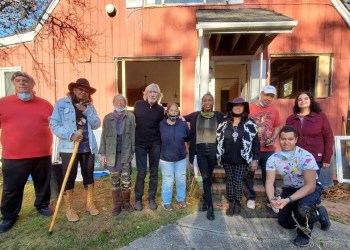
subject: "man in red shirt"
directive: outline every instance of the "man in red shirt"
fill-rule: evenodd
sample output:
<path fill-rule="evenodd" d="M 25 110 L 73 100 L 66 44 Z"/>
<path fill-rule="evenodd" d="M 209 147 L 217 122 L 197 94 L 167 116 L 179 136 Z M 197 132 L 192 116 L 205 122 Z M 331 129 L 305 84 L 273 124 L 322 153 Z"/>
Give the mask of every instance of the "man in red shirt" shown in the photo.
<path fill-rule="evenodd" d="M 262 170 L 262 180 L 265 188 L 266 174 L 266 163 L 268 158 L 275 152 L 274 141 L 277 137 L 280 131 L 280 127 L 279 112 L 275 106 L 271 105 L 276 95 L 276 90 L 274 86 L 270 85 L 267 85 L 262 88 L 259 98 L 259 100 L 255 103 L 250 104 L 250 117 L 255 121 L 258 126 L 258 134 L 260 142 L 260 156 L 259 165 Z M 256 194 L 254 190 L 254 176 L 256 168 L 254 170 L 253 168 L 249 171 L 247 171 L 244 177 L 244 193 L 247 199 L 247 207 L 251 209 L 255 209 L 255 204 Z M 273 209 L 274 213 L 278 213 L 278 210 L 271 206 L 269 202 L 267 202 L 267 206 Z"/>
<path fill-rule="evenodd" d="M 0 121 L 2 152 L 2 163 L 3 187 L 1 205 L 1 211 L 3 220 L 0 226 L 0 233 L 6 232 L 15 224 L 22 205 L 24 187 L 30 174 L 34 182 L 35 192 L 35 200 L 34 205 L 40 214 L 44 216 L 51 216 L 53 212 L 49 209 L 50 197 L 50 171 L 52 147 L 52 134 L 49 127 L 49 117 L 53 110 L 52 105 L 47 101 L 34 95 L 33 89 L 35 84 L 33 78 L 24 72 L 15 72 L 11 80 L 15 87 L 16 94 L 4 97 L 0 99 Z"/>

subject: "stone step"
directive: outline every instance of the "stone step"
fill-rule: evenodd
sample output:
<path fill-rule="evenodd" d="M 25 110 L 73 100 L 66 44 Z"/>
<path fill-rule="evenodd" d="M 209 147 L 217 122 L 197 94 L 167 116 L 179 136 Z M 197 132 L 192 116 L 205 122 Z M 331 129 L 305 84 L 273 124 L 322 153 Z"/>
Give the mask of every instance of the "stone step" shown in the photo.
<path fill-rule="evenodd" d="M 213 172 L 214 183 L 218 179 L 224 179 L 225 177 L 225 170 L 222 168 L 215 168 Z M 258 168 L 255 172 L 254 178 L 257 179 L 261 179 L 262 177 L 262 172 L 260 168 Z M 282 180 L 283 177 L 279 174 L 277 174 L 276 177 L 277 180 Z M 223 181 L 219 181 L 217 182 L 221 182 Z"/>
<path fill-rule="evenodd" d="M 212 186 L 212 193 L 215 195 L 225 195 L 226 193 L 226 183 L 213 183 Z M 254 189 L 255 191 L 257 196 L 266 196 L 265 191 L 265 189 L 262 184 L 256 184 L 254 185 Z"/>
<path fill-rule="evenodd" d="M 226 183 L 224 182 L 221 183 L 215 182 L 212 185 L 212 194 L 215 195 L 223 195 L 223 197 L 226 193 Z M 259 181 L 255 181 L 254 185 L 254 189 L 258 197 L 264 197 L 266 196 L 265 189 L 260 180 Z M 280 190 L 282 186 L 282 182 L 281 180 L 277 180 L 276 184 L 277 188 L 278 189 Z M 199 184 L 199 188 L 200 194 L 203 194 L 203 188 L 202 183 L 197 183 Z"/>

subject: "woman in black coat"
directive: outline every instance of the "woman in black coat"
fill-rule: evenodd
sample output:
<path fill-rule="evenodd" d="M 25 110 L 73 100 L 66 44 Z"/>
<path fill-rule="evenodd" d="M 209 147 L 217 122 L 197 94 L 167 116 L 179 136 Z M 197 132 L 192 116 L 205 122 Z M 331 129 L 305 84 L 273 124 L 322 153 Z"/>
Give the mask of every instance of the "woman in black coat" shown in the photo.
<path fill-rule="evenodd" d="M 196 155 L 199 168 L 203 181 L 203 187 L 204 195 L 200 206 L 199 211 L 207 211 L 207 220 L 215 220 L 213 205 L 211 190 L 212 182 L 212 174 L 217 161 L 216 156 L 216 149 L 217 145 L 216 140 L 216 131 L 218 126 L 224 117 L 223 113 L 217 111 L 213 111 L 214 101 L 214 97 L 208 91 L 202 98 L 202 107 L 201 111 L 197 111 L 183 117 L 185 120 L 190 123 L 190 136 L 189 159 L 191 164 L 193 164 L 195 154 Z"/>

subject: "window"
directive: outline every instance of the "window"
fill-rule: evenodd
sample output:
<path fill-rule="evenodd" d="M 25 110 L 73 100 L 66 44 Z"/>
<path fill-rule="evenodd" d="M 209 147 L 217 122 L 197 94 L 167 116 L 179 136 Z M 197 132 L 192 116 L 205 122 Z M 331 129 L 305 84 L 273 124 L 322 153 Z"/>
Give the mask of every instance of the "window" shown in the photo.
<path fill-rule="evenodd" d="M 151 83 L 156 83 L 158 84 L 163 95 L 159 103 L 165 107 L 166 107 L 169 102 L 174 102 L 180 105 L 181 101 L 181 57 L 160 57 L 154 58 L 144 57 L 138 58 L 134 57 L 128 58 L 115 58 L 117 85 L 118 93 L 121 93 L 128 98 L 128 106 L 132 109 L 136 101 L 143 99 L 143 92 L 147 85 Z"/>
<path fill-rule="evenodd" d="M 278 91 L 278 98 L 294 98 L 299 91 L 310 91 L 317 98 L 325 98 L 330 96 L 332 68 L 332 55 L 328 54 L 304 54 L 300 55 L 271 55 L 270 62 L 270 83 L 275 86 Z"/>
<path fill-rule="evenodd" d="M 129 8 L 133 8 L 140 7 L 145 6 L 143 7 L 149 6 L 162 5 L 160 6 L 167 5 L 185 5 L 206 4 L 241 4 L 245 1 L 241 0 L 127 0 L 126 3 L 126 7 Z"/>
<path fill-rule="evenodd" d="M 3 96 L 11 95 L 15 93 L 15 89 L 14 86 L 11 81 L 11 78 L 14 73 L 14 72 L 19 71 L 22 69 L 19 67 L 9 67 L 7 68 L 0 68 L 0 97 L 5 97 Z"/>

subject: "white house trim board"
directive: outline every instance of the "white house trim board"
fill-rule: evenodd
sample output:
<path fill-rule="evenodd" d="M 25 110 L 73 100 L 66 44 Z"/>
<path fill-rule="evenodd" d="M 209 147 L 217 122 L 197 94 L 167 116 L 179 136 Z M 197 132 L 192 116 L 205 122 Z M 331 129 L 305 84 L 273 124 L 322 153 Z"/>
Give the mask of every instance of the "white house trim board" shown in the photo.
<path fill-rule="evenodd" d="M 343 19 L 346 23 L 349 28 L 350 28 L 350 11 L 346 8 L 342 2 L 343 1 L 337 0 L 331 0 L 332 3 Z"/>
<path fill-rule="evenodd" d="M 298 21 L 272 21 L 270 22 L 200 22 L 195 26 L 198 30 L 202 29 L 204 33 L 251 33 L 292 33 L 292 29 L 298 25 Z"/>

